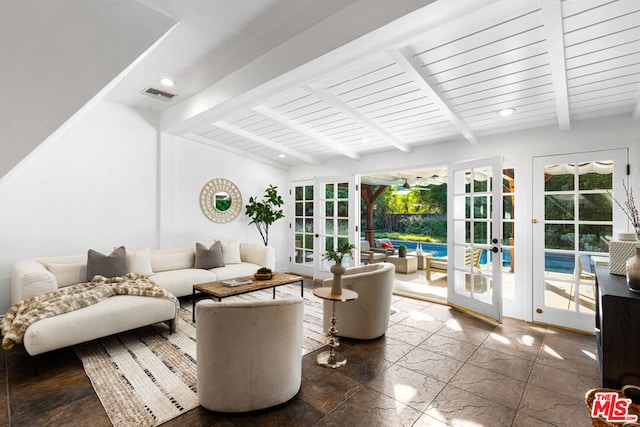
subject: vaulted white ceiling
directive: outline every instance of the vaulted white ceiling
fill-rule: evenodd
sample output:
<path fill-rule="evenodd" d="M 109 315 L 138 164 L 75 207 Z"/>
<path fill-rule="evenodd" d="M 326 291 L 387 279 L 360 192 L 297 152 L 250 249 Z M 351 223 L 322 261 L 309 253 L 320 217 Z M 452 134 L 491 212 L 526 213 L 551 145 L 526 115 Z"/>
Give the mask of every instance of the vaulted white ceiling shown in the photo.
<path fill-rule="evenodd" d="M 619 114 L 640 115 L 640 2 L 636 0 L 562 0 L 348 1 L 319 2 L 291 0 L 246 3 L 246 8 L 230 7 L 231 2 L 216 1 L 219 11 L 191 9 L 191 2 L 141 1 L 182 21 L 134 71 L 109 95 L 111 99 L 160 111 L 163 131 L 285 166 L 300 162 L 315 163 L 339 157 L 358 159 L 370 153 L 391 150 L 408 152 L 419 146 L 449 140 L 481 145 L 484 135 L 551 125 L 567 131 L 577 121 Z M 143 98 L 137 93 L 163 76 L 175 77 L 177 97 L 168 104 Z M 235 36 L 213 47 L 203 42 L 207 25 L 240 28 Z M 516 110 L 506 118 L 497 113 L 505 107 Z M 168 55 L 167 70 L 157 69 Z M 206 9 L 206 0 L 192 4 Z"/>

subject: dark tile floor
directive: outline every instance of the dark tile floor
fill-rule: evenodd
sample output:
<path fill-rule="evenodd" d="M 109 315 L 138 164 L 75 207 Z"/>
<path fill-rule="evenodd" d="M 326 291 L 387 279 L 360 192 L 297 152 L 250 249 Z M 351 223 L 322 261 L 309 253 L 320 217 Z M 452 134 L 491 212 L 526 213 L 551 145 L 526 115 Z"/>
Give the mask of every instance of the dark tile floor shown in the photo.
<path fill-rule="evenodd" d="M 595 341 L 593 337 L 508 319 L 499 327 L 477 319 L 443 305 L 394 296 L 390 327 L 384 337 L 369 341 L 343 340 L 342 350 L 346 353 L 349 363 L 335 371 L 315 364 L 316 351 L 303 357 L 303 377 L 301 390 L 291 401 L 274 408 L 247 414 L 229 415 L 213 413 L 199 407 L 165 424 L 169 426 L 307 426 L 311 425 L 384 426 L 591 426 L 583 398 L 588 389 L 598 387 L 598 376 Z M 23 426 L 106 426 L 110 423 L 74 351 L 67 349 L 49 353 L 41 362 L 40 376 L 34 376 L 29 358 L 21 348 L 1 353 L 1 367 L 6 386 L 0 390 L 0 425 Z"/>

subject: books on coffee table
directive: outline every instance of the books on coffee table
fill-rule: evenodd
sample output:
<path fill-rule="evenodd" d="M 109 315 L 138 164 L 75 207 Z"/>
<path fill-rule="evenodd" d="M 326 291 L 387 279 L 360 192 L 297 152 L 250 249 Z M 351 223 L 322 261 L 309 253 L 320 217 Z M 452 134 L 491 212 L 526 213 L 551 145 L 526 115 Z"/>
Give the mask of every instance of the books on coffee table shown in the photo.
<path fill-rule="evenodd" d="M 223 280 L 220 282 L 226 286 L 228 286 L 232 287 L 252 283 L 252 281 L 248 279 L 230 279 L 226 280 Z"/>

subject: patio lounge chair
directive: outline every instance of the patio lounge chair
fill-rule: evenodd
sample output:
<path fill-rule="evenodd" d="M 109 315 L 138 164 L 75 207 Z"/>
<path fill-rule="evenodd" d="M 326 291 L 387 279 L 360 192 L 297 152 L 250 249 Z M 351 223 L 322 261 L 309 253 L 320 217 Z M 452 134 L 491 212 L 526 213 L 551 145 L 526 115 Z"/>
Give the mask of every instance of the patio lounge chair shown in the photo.
<path fill-rule="evenodd" d="M 384 261 L 387 255 L 387 251 L 384 249 L 375 248 L 371 248 L 369 242 L 363 239 L 360 243 L 360 257 L 361 263 L 366 264 L 371 264 Z"/>
<path fill-rule="evenodd" d="M 427 280 L 431 280 L 431 272 L 437 272 L 447 274 L 448 272 L 447 257 L 437 258 L 431 257 L 427 257 L 425 267 Z M 479 263 L 482 252 L 482 249 L 475 249 L 473 255 L 473 266 L 479 269 L 480 267 Z M 471 263 L 471 253 L 469 249 L 465 253 L 465 265 L 470 267 Z"/>
<path fill-rule="evenodd" d="M 393 246 L 389 238 L 378 238 L 374 239 L 375 249 L 382 249 L 386 250 L 388 256 L 389 255 L 394 255 L 396 252 L 397 247 Z M 391 247 L 385 247 L 388 246 L 391 245 Z"/>

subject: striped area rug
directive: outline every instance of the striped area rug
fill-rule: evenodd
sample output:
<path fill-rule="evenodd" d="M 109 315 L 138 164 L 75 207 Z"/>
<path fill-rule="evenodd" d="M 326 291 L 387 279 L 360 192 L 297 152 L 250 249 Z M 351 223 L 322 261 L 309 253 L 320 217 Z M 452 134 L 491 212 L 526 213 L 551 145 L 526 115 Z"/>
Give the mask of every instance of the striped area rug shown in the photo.
<path fill-rule="evenodd" d="M 177 332 L 169 335 L 166 324 L 157 324 L 75 346 L 75 350 L 105 410 L 114 426 L 156 426 L 174 418 L 198 406 L 195 328 L 191 321 L 191 300 L 182 302 L 177 325 Z M 302 354 L 306 354 L 321 347 L 325 338 L 322 329 L 322 301 L 312 295 L 311 290 L 305 290 L 304 336 Z M 270 289 L 228 298 L 223 301 L 267 299 L 273 297 Z M 276 288 L 277 299 L 300 294 L 300 286 L 287 285 Z"/>

